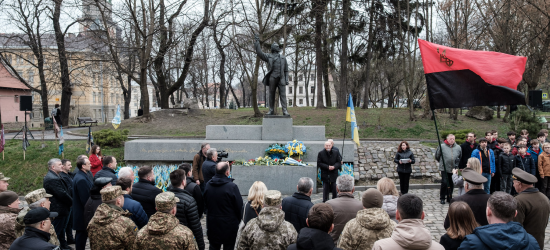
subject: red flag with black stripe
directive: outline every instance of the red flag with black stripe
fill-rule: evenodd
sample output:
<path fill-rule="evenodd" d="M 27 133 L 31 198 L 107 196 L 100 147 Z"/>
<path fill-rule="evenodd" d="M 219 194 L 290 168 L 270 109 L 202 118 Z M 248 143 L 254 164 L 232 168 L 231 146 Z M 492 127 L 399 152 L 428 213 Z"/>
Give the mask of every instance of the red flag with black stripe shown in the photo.
<path fill-rule="evenodd" d="M 466 50 L 447 47 L 418 39 L 428 88 L 428 95 L 431 109 L 471 107 L 476 106 L 519 105 L 526 105 L 524 93 L 517 91 L 517 87 L 521 80 L 525 69 L 527 58 L 495 52 Z"/>

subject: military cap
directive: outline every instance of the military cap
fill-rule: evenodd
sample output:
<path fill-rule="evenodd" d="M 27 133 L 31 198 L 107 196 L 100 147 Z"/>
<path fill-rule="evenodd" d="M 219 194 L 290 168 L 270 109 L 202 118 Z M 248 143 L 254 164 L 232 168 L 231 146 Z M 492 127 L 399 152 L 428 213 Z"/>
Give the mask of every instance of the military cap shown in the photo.
<path fill-rule="evenodd" d="M 11 179 L 9 178 L 4 176 L 3 173 L 0 173 L 0 181 L 7 181 Z"/>
<path fill-rule="evenodd" d="M 43 188 L 32 191 L 25 196 L 25 199 L 28 204 L 31 204 L 36 202 L 44 198 L 48 198 L 53 196 L 51 194 L 47 194 L 44 188 Z"/>
<path fill-rule="evenodd" d="M 462 173 L 463 179 L 469 183 L 476 185 L 479 185 L 484 183 L 488 181 L 487 178 L 486 178 L 479 173 L 477 172 L 473 169 L 469 168 L 466 168 L 462 170 Z"/>
<path fill-rule="evenodd" d="M 108 184 L 111 183 L 112 179 L 113 178 L 107 177 L 101 177 L 94 180 L 94 185 L 101 188 L 102 187 L 103 187 Z"/>
<path fill-rule="evenodd" d="M 109 187 L 108 187 L 101 190 L 100 193 L 103 201 L 108 201 L 113 200 L 124 194 L 128 194 L 127 193 L 126 191 L 122 191 L 121 187 L 117 185 Z"/>
<path fill-rule="evenodd" d="M 265 193 L 264 198 L 264 206 L 276 206 L 281 205 L 282 201 L 282 196 L 280 191 L 274 190 L 269 190 Z"/>
<path fill-rule="evenodd" d="M 54 218 L 58 216 L 58 212 L 50 212 L 48 209 L 40 207 L 41 208 L 36 208 L 28 211 L 23 220 L 26 225 L 34 224 L 45 220 L 49 218 Z"/>
<path fill-rule="evenodd" d="M 537 178 L 533 175 L 529 173 L 528 173 L 521 169 L 516 167 L 512 170 L 513 178 L 514 179 L 526 184 L 534 184 L 538 182 Z"/>
<path fill-rule="evenodd" d="M 175 204 L 180 201 L 179 198 L 177 198 L 173 192 L 164 192 L 159 194 L 155 197 L 155 201 L 156 207 L 158 211 L 164 211 L 172 209 L 172 208 L 177 205 Z"/>

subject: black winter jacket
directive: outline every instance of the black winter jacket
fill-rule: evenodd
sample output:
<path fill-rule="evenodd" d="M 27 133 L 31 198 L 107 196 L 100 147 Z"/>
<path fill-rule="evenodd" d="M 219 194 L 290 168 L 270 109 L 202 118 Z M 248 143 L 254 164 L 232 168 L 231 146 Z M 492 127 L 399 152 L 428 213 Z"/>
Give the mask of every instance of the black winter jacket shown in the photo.
<path fill-rule="evenodd" d="M 524 157 L 520 157 L 522 156 L 518 153 L 518 155 L 516 155 L 517 160 L 521 163 L 522 166 L 524 171 L 533 175 L 536 176 L 537 166 L 535 166 L 534 160 L 531 155 L 530 153 L 526 153 Z"/>
<path fill-rule="evenodd" d="M 91 195 L 84 207 L 84 217 L 85 225 L 87 226 L 93 217 L 98 207 L 98 206 L 102 204 L 102 200 L 101 195 L 99 192 L 101 190 L 91 190 Z"/>
<path fill-rule="evenodd" d="M 394 162 L 398 164 L 397 168 L 397 172 L 406 173 L 412 173 L 412 169 L 411 165 L 415 163 L 415 160 L 413 152 L 409 149 L 404 150 L 406 151 L 401 152 L 397 152 L 394 159 Z M 399 160 L 401 160 L 402 159 L 408 159 L 412 160 L 408 163 L 403 164 L 399 164 Z"/>
<path fill-rule="evenodd" d="M 68 190 L 71 197 L 73 197 L 73 178 L 75 174 L 71 172 L 67 173 L 63 172 L 59 172 L 61 173 L 59 174 L 65 183 L 68 187 Z"/>
<path fill-rule="evenodd" d="M 215 162 L 210 159 L 206 159 L 203 163 L 202 167 L 202 171 L 204 179 L 204 184 L 208 183 L 208 181 L 212 179 L 216 173 L 215 170 L 216 166 L 216 162 Z"/>
<path fill-rule="evenodd" d="M 299 192 L 295 192 L 292 196 L 284 198 L 282 202 L 282 209 L 285 213 L 285 221 L 292 223 L 298 233 L 302 228 L 307 227 L 306 220 L 310 209 L 313 205 L 310 197 L 304 194 Z"/>
<path fill-rule="evenodd" d="M 78 170 L 73 180 L 73 193 L 74 195 L 72 212 L 73 214 L 73 230 L 86 230 L 87 226 L 84 222 L 84 207 L 90 196 L 90 190 L 93 186 L 92 178 L 86 173 L 90 172 L 83 172 L 82 170 Z"/>
<path fill-rule="evenodd" d="M 501 174 L 500 171 L 497 166 L 498 166 L 499 162 L 499 157 L 503 152 L 503 150 L 497 145 L 493 150 L 495 158 L 495 173 L 496 175 L 500 175 Z"/>
<path fill-rule="evenodd" d="M 172 187 L 168 190 L 174 193 L 176 197 L 178 197 L 180 201 L 177 204 L 177 211 L 176 216 L 182 225 L 186 226 L 192 231 L 194 235 L 199 248 L 199 250 L 204 250 L 205 246 L 201 222 L 198 214 L 196 202 L 188 191 L 178 188 Z"/>
<path fill-rule="evenodd" d="M 477 148 L 478 148 L 479 144 L 475 142 L 474 141 L 473 148 L 472 148 L 470 143 L 467 141 L 460 145 L 462 152 L 460 162 L 458 168 L 461 169 L 465 168 L 467 164 L 467 160 L 471 157 L 472 152 Z"/>
<path fill-rule="evenodd" d="M 185 190 L 189 192 L 192 196 L 197 204 L 197 208 L 199 216 L 202 219 L 204 212 L 204 200 L 202 195 L 202 191 L 199 185 L 197 185 L 195 181 L 194 182 L 193 177 L 186 177 L 186 183 Z"/>
<path fill-rule="evenodd" d="M 163 191 L 156 187 L 154 182 L 143 179 L 139 179 L 139 181 L 133 185 L 131 196 L 134 200 L 139 202 L 142 206 L 149 219 L 156 212 L 155 197 Z"/>
<path fill-rule="evenodd" d="M 309 250 L 313 249 L 318 250 L 337 250 L 341 249 L 336 247 L 332 238 L 327 232 L 322 231 L 318 229 L 308 228 L 307 227 L 302 229 L 299 233 L 298 237 L 295 244 L 291 244 L 286 250 Z"/>
<path fill-rule="evenodd" d="M 251 206 L 251 202 L 247 202 L 244 206 L 243 218 L 242 219 L 245 224 L 245 225 L 251 220 L 258 217 L 258 216 L 261 211 L 262 207 L 260 206 L 256 209 L 255 209 Z"/>
<path fill-rule="evenodd" d="M 59 216 L 69 216 L 70 207 L 72 206 L 72 197 L 69 188 L 61 176 L 57 174 L 50 169 L 43 180 L 43 186 L 47 193 L 53 195 L 49 199 L 51 203 L 50 207 L 50 211 L 57 212 Z"/>
<path fill-rule="evenodd" d="M 239 224 L 242 218 L 243 202 L 238 186 L 234 183 L 232 179 L 222 174 L 216 174 L 206 185 L 204 195 L 205 204 L 207 212 L 206 222 L 208 227 L 207 234 L 208 238 L 211 244 L 213 242 L 219 244 L 227 244 L 234 243 L 236 240 Z"/>
<path fill-rule="evenodd" d="M 328 151 L 324 149 L 318 153 L 317 163 L 317 167 L 321 168 L 321 181 L 326 182 L 335 182 L 338 176 L 338 172 L 341 168 L 340 156 L 339 152 L 332 151 Z M 329 170 L 329 166 L 334 166 L 334 170 Z"/>
<path fill-rule="evenodd" d="M 512 174 L 512 169 L 516 167 L 521 168 L 522 168 L 521 161 L 518 161 L 516 157 L 510 153 L 509 154 L 501 153 L 499 157 L 498 171 L 502 174 Z"/>
<path fill-rule="evenodd" d="M 94 181 L 98 178 L 105 177 L 112 178 L 111 183 L 113 186 L 117 184 L 116 183 L 118 179 L 116 173 L 113 169 L 104 166 L 101 170 L 96 173 L 94 177 Z"/>
<path fill-rule="evenodd" d="M 48 242 L 51 236 L 50 233 L 42 231 L 38 229 L 31 227 L 25 227 L 25 233 L 20 237 L 13 242 L 9 249 L 10 250 L 26 250 L 30 249 L 37 250 L 60 250 L 59 246 L 54 245 Z"/>

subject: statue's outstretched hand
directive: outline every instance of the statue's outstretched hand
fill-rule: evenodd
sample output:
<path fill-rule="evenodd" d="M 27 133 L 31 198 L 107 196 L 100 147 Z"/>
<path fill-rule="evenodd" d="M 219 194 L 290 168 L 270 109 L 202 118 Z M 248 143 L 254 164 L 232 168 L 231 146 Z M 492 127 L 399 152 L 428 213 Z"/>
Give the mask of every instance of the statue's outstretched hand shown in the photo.
<path fill-rule="evenodd" d="M 259 35 L 255 34 L 257 35 L 254 35 L 256 43 L 257 42 L 261 41 L 260 40 Z"/>

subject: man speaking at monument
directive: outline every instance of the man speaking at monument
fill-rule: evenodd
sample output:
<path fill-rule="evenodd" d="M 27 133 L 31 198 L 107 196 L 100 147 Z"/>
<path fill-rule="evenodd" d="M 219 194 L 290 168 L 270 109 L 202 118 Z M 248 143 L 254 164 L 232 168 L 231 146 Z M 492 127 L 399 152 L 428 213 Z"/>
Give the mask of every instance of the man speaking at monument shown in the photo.
<path fill-rule="evenodd" d="M 283 115 L 289 116 L 287 109 L 286 89 L 286 85 L 288 85 L 288 65 L 285 56 L 279 54 L 280 49 L 277 43 L 273 43 L 271 46 L 271 54 L 262 53 L 258 34 L 255 37 L 255 45 L 256 52 L 260 59 L 268 63 L 268 72 L 262 82 L 267 86 L 269 86 L 269 111 L 266 115 L 273 115 L 275 107 L 275 94 L 278 87 L 279 91 L 279 95 L 280 101 L 282 108 Z"/>
<path fill-rule="evenodd" d="M 321 180 L 323 183 L 323 202 L 327 202 L 330 191 L 332 194 L 332 199 L 335 199 L 337 197 L 336 182 L 338 175 L 338 171 L 341 167 L 339 153 L 332 150 L 332 143 L 328 140 L 324 145 L 324 150 L 321 150 L 318 154 L 317 162 L 317 166 L 321 169 Z"/>

